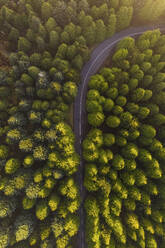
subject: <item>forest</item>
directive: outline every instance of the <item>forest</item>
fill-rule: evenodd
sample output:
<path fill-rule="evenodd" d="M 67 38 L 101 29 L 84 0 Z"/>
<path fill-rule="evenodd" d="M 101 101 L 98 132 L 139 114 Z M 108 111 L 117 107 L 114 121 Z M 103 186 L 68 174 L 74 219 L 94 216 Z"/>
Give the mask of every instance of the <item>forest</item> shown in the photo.
<path fill-rule="evenodd" d="M 86 225 L 85 236 L 88 248 L 146 248 L 163 248 L 165 243 L 164 235 L 165 225 L 164 187 L 165 188 L 163 163 L 165 159 L 165 117 L 164 113 L 165 97 L 165 36 L 157 30 L 145 33 L 136 40 L 128 37 L 118 44 L 109 67 L 101 69 L 99 73 L 91 77 L 87 96 L 86 107 L 88 114 L 89 129 L 83 143 L 84 168 L 85 172 L 84 185 L 87 191 L 87 196 L 84 204 L 81 198 L 77 176 L 80 161 L 80 157 L 76 150 L 71 113 L 81 80 L 81 70 L 90 57 L 91 52 L 96 45 L 120 31 L 132 26 L 163 23 L 165 16 L 165 2 L 158 0 L 43 0 L 0 0 L 0 36 L 1 42 L 0 55 L 0 248 L 76 248 L 80 246 L 77 242 L 77 234 L 79 230 L 80 220 L 79 210 L 82 203 L 86 212 L 85 221 Z"/>
<path fill-rule="evenodd" d="M 163 248 L 165 244 L 165 180 L 164 176 L 165 148 L 165 76 L 164 67 L 165 69 L 165 35 L 161 34 L 159 30 L 145 32 L 136 40 L 130 37 L 125 38 L 118 43 L 113 54 L 109 67 L 102 67 L 98 74 L 93 75 L 90 80 L 88 85 L 89 89 L 87 94 L 86 107 L 88 115 L 89 130 L 83 142 L 83 154 L 85 161 L 85 173 L 84 184 L 87 190 L 87 197 L 85 201 L 86 217 L 86 241 L 89 247 L 114 247 Z"/>

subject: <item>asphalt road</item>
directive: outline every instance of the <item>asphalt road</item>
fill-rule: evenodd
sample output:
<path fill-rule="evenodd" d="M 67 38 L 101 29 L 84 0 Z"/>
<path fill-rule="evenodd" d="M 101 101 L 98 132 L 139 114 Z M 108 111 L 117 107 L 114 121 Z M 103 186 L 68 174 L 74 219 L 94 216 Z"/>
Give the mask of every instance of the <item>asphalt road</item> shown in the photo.
<path fill-rule="evenodd" d="M 86 115 L 85 106 L 86 98 L 88 87 L 88 83 L 91 76 L 96 73 L 101 66 L 109 55 L 113 47 L 121 40 L 125 37 L 132 36 L 130 37 L 135 37 L 139 35 L 148 30 L 153 30 L 159 28 L 161 32 L 165 31 L 165 25 L 161 24 L 161 25 L 150 26 L 138 27 L 132 27 L 115 34 L 114 36 L 104 41 L 97 46 L 93 51 L 90 59 L 84 66 L 81 73 L 81 83 L 79 87 L 77 96 L 75 100 L 74 107 L 74 131 L 76 139 L 75 145 L 77 153 L 80 155 L 80 162 L 78 175 L 78 179 L 80 190 L 81 200 L 81 204 L 79 212 L 80 218 L 80 226 L 78 234 L 78 248 L 86 248 L 85 241 L 85 218 L 83 204 L 85 196 L 85 189 L 83 185 L 84 171 L 84 163 L 82 155 L 82 142 L 84 138 L 86 126 Z"/>

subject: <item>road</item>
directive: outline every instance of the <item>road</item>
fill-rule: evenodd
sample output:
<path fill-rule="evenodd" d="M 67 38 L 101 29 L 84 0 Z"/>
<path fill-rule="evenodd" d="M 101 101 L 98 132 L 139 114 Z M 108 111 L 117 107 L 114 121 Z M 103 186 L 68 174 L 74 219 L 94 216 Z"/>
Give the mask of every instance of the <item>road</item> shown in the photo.
<path fill-rule="evenodd" d="M 113 47 L 121 40 L 125 37 L 132 36 L 130 37 L 135 37 L 139 35 L 148 30 L 153 30 L 159 28 L 161 32 L 165 31 L 165 25 L 161 24 L 161 25 L 150 26 L 140 27 L 132 27 L 115 34 L 113 37 L 107 39 L 98 45 L 93 51 L 90 59 L 84 66 L 81 73 L 81 83 L 79 87 L 77 96 L 74 103 L 74 131 L 76 139 L 75 145 L 77 153 L 80 155 L 80 162 L 78 176 L 78 180 L 80 188 L 81 204 L 79 212 L 80 218 L 80 226 L 78 234 L 78 248 L 85 248 L 85 233 L 85 217 L 84 213 L 83 204 L 85 196 L 85 189 L 83 185 L 84 171 L 84 163 L 82 155 L 82 142 L 84 138 L 86 126 L 86 119 L 85 104 L 88 87 L 88 83 L 91 76 L 96 73 L 101 66 L 109 55 Z"/>

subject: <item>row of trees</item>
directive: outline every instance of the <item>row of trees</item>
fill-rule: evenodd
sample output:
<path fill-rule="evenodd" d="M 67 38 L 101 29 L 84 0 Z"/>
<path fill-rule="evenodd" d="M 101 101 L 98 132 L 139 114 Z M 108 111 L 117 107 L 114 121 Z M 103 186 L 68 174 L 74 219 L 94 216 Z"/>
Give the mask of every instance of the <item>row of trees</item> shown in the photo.
<path fill-rule="evenodd" d="M 88 122 L 90 128 L 83 142 L 83 155 L 86 162 L 85 167 L 85 171 L 84 184 L 87 190 L 87 197 L 85 202 L 86 218 L 86 241 L 89 247 L 125 247 L 152 248 L 164 247 L 165 241 L 165 216 L 164 195 L 163 193 L 165 185 L 164 180 L 164 173 L 165 149 L 164 145 L 165 139 L 164 89 L 164 80 L 165 76 L 164 69 L 165 64 L 163 48 L 164 35 L 162 35 L 158 29 L 154 31 L 149 31 L 140 36 L 136 41 L 129 37 L 124 39 L 117 44 L 116 49 L 112 57 L 112 66 L 102 68 L 99 74 L 92 76 L 89 82 L 89 89 L 87 94 L 86 109 L 88 113 Z M 146 47 L 142 45 L 146 43 Z"/>

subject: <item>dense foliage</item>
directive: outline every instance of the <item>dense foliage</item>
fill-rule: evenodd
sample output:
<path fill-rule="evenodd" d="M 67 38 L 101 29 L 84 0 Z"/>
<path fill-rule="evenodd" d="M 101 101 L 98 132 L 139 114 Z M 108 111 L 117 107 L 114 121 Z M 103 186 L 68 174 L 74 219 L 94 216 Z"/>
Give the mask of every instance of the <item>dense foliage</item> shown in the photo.
<path fill-rule="evenodd" d="M 75 177 L 79 163 L 79 156 L 75 153 L 74 142 L 74 137 L 69 116 L 72 104 L 77 93 L 77 87 L 80 80 L 79 73 L 83 65 L 89 58 L 91 47 L 130 25 L 134 16 L 138 22 L 140 17 L 142 22 L 150 21 L 151 15 L 156 20 L 161 16 L 164 10 L 164 4 L 158 1 L 120 0 L 73 0 L 67 1 L 55 0 L 0 0 L 0 13 L 1 35 L 6 42 L 10 55 L 9 59 L 11 68 L 8 72 L 0 70 L 0 203 L 0 248 L 34 247 L 49 248 L 69 248 L 73 246 L 72 238 L 77 234 L 79 226 L 78 210 L 80 203 L 79 191 Z M 102 74 L 96 83 L 102 95 L 107 89 L 108 99 L 102 98 L 99 103 L 95 97 L 99 97 L 99 92 L 95 90 L 90 92 L 88 105 L 89 115 L 89 123 L 96 127 L 106 122 L 108 127 L 115 128 L 120 127 L 121 122 L 128 123 L 132 115 L 123 115 L 122 120 L 118 117 L 124 110 L 127 100 L 125 96 L 127 91 L 138 83 L 138 78 L 131 78 L 129 86 L 125 83 L 119 92 L 115 85 L 111 89 Z M 159 111 L 158 106 L 150 104 L 150 108 L 134 104 L 130 106 L 135 112 L 138 108 L 138 118 L 144 119 L 151 111 L 155 116 L 154 123 L 164 123 L 164 117 Z M 103 138 L 107 148 L 116 142 L 122 146 L 127 142 L 127 137 L 117 137 L 113 134 L 107 133 Z M 133 97 L 136 102 L 140 101 L 143 93 L 146 100 L 151 96 L 151 90 L 145 92 L 141 89 L 134 93 Z M 113 159 L 113 152 L 109 149 L 100 151 L 100 162 Z M 117 61 L 121 54 L 123 56 L 122 68 L 128 68 L 130 63 L 126 60 L 127 54 L 126 48 L 115 55 Z M 114 167 L 123 168 L 124 164 L 122 156 L 114 156 Z M 86 146 L 91 146 L 96 158 L 98 158 L 98 151 L 87 139 Z M 135 66 L 131 73 L 141 78 L 142 74 Z M 151 84 L 152 78 L 148 74 L 145 79 L 145 85 Z M 96 173 L 95 164 L 89 164 L 90 173 Z M 163 75 L 159 73 L 158 78 L 161 84 L 159 88 L 163 89 Z M 150 69 L 150 63 L 143 63 L 144 72 Z M 100 138 L 96 141 L 101 149 L 102 145 L 102 135 L 98 133 Z M 149 8 L 148 16 L 144 14 L 150 3 L 154 3 L 153 8 Z M 136 167 L 136 163 L 128 161 L 127 166 L 132 168 Z M 141 143 L 149 142 L 150 137 L 142 137 Z M 107 114 L 112 109 L 113 113 L 105 120 L 104 110 Z M 156 69 L 161 71 L 165 65 L 161 62 Z M 100 231 L 96 228 L 94 232 L 96 241 Z M 162 41 L 160 41 L 160 55 L 164 50 Z M 132 156 L 136 155 L 137 149 L 133 146 Z M 148 40 L 141 44 L 140 47 L 148 46 Z M 132 133 L 132 137 L 138 136 L 138 131 Z M 105 233 L 104 240 L 109 240 L 105 229 Z M 108 75 L 109 80 L 114 77 L 113 73 Z M 127 152 L 129 155 L 131 147 L 127 146 Z M 153 241 L 152 237 L 148 234 L 147 239 Z M 141 132 L 145 133 L 146 127 L 144 126 Z M 97 114 L 90 111 L 94 109 L 97 110 Z M 93 156 L 87 152 L 85 157 Z M 155 133 L 150 127 L 149 133 Z M 97 191 L 98 186 L 96 181 L 95 187 Z M 98 211 L 94 214 L 99 218 Z M 150 155 L 146 152 L 146 159 Z M 91 136 L 95 135 L 97 128 Z M 93 203 L 97 206 L 95 199 Z M 99 87 L 99 82 L 103 83 Z M 122 78 L 126 77 L 125 73 Z"/>
<path fill-rule="evenodd" d="M 136 39 L 128 37 L 119 42 L 112 57 L 110 66 L 102 68 L 99 73 L 91 77 L 88 85 L 89 89 L 87 95 L 86 107 L 88 115 L 89 130 L 83 142 L 83 156 L 86 161 L 85 166 L 85 173 L 84 184 L 87 190 L 87 196 L 85 201 L 86 219 L 86 241 L 89 248 L 104 247 L 117 248 L 122 247 L 135 248 L 161 248 L 165 247 L 165 176 L 164 178 L 165 170 L 164 166 L 165 160 L 165 113 L 165 54 L 164 45 L 165 35 L 162 35 L 158 29 L 153 31 L 148 31 Z"/>

